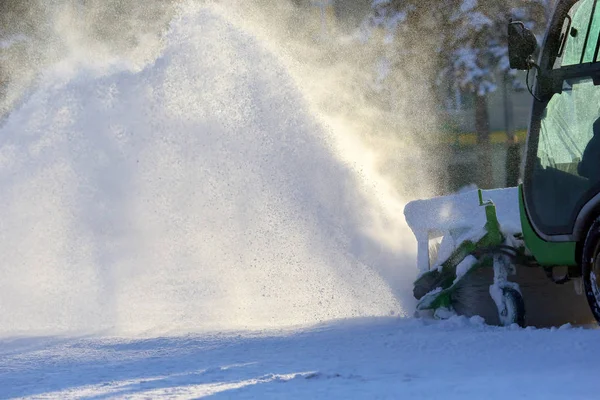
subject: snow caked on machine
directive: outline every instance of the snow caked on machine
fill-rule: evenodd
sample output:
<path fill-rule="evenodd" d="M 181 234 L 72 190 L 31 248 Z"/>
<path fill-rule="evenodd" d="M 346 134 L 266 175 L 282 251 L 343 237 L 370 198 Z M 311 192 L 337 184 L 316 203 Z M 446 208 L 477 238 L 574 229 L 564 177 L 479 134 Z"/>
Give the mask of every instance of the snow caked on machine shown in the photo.
<path fill-rule="evenodd" d="M 451 315 L 481 315 L 489 324 L 529 326 L 539 312 L 552 313 L 553 309 L 548 303 L 557 297 L 550 291 L 534 296 L 527 291 L 540 291 L 539 285 L 560 286 L 580 299 L 590 320 L 600 320 L 600 0 L 558 0 L 536 62 L 533 57 L 537 50 L 536 37 L 519 21 L 508 22 L 508 42 L 510 66 L 536 76 L 535 83 L 527 86 L 532 96 L 531 116 L 527 137 L 525 161 L 522 167 L 522 182 L 518 187 L 485 191 L 478 190 L 409 203 L 405 209 L 405 216 L 418 241 L 418 263 L 421 273 L 413 285 L 418 313 L 429 313 L 441 318 Z M 561 306 L 574 315 L 575 323 L 585 323 L 586 315 L 575 317 L 575 303 L 563 301 Z"/>

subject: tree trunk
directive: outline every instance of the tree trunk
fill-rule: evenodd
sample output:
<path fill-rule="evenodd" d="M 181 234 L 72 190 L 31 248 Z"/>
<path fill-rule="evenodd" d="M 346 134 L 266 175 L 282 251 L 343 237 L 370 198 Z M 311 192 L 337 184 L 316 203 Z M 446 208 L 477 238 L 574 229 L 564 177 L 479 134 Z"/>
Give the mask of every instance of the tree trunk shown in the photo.
<path fill-rule="evenodd" d="M 514 124 L 513 107 L 511 93 L 509 89 L 510 79 L 507 73 L 505 73 L 503 83 L 504 115 L 505 128 L 507 137 L 506 156 L 505 171 L 506 169 L 506 179 L 505 183 L 507 187 L 514 187 L 518 185 L 521 159 L 520 150 L 520 146 L 517 140 L 514 129 Z"/>
<path fill-rule="evenodd" d="M 494 187 L 493 186 L 492 154 L 491 150 L 490 139 L 489 116 L 487 108 L 487 97 L 476 95 L 475 98 L 475 126 L 477 138 L 477 149 L 479 154 L 478 158 L 479 162 L 478 169 L 477 183 L 480 188 L 487 189 Z"/>
<path fill-rule="evenodd" d="M 515 187 L 518 185 L 520 176 L 521 154 L 521 146 L 514 138 L 511 142 L 510 137 L 507 148 L 506 161 L 506 187 Z"/>

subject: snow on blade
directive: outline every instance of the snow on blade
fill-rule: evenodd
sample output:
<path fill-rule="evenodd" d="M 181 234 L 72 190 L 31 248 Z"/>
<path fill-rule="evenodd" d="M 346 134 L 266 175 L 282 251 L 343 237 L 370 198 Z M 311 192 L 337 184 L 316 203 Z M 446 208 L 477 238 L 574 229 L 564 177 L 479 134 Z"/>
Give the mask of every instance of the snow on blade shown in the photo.
<path fill-rule="evenodd" d="M 446 248 L 442 259 L 446 257 L 464 240 L 478 241 L 485 232 L 483 228 L 486 222 L 484 207 L 480 206 L 477 189 L 470 191 L 428 199 L 412 201 L 406 205 L 404 212 L 408 224 L 417 239 L 419 248 L 419 269 L 423 272 L 429 269 L 428 249 L 430 238 L 445 235 L 450 231 L 454 231 L 457 237 L 452 239 L 449 235 L 446 239 L 452 243 L 454 247 Z M 487 190 L 483 192 L 484 201 L 490 200 L 494 202 L 499 220 L 504 232 L 509 235 L 520 232 L 520 224 L 517 193 L 517 188 Z M 442 242 L 442 247 L 448 244 Z"/>

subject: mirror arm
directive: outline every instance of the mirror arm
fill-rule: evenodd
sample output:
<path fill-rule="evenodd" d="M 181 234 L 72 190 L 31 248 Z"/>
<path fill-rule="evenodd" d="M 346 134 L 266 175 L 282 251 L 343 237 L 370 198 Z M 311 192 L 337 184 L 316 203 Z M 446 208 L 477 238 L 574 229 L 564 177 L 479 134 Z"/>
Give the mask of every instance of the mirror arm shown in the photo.
<path fill-rule="evenodd" d="M 536 77 L 537 82 L 538 80 L 538 84 L 536 87 L 536 92 L 540 92 L 545 85 L 544 84 L 545 80 L 541 73 L 541 69 L 535 62 L 531 54 L 526 61 L 527 66 L 526 83 L 527 88 L 532 97 L 539 102 L 543 102 L 533 91 L 533 84 L 529 85 L 529 79 L 530 71 L 535 68 L 536 72 L 537 72 Z"/>

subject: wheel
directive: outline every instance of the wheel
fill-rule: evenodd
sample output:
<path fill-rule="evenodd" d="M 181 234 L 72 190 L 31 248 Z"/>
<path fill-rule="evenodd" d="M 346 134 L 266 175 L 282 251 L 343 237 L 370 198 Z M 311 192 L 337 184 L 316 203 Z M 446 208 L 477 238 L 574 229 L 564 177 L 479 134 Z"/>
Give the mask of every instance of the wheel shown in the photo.
<path fill-rule="evenodd" d="M 591 311 L 597 322 L 600 323 L 600 254 L 600 218 L 597 218 L 588 231 L 584 244 L 582 255 L 581 268 L 585 294 Z"/>
<path fill-rule="evenodd" d="M 520 292 L 511 287 L 502 287 L 502 294 L 504 302 L 504 308 L 499 313 L 499 318 L 501 326 L 508 326 L 515 323 L 522 327 L 525 327 L 525 308 L 524 301 Z"/>
<path fill-rule="evenodd" d="M 458 315 L 464 315 L 468 317 L 477 315 L 482 317 L 488 325 L 511 326 L 514 322 L 520 326 L 525 326 L 525 306 L 523 298 L 520 292 L 512 286 L 511 282 L 501 288 L 501 292 L 498 290 L 498 305 L 492 297 L 490 291 L 490 287 L 494 282 L 494 272 L 492 268 L 481 268 L 479 270 L 469 273 L 460 280 L 451 296 L 452 307 Z"/>

